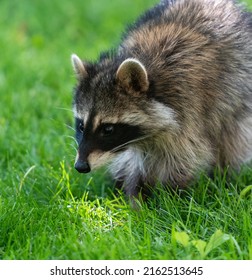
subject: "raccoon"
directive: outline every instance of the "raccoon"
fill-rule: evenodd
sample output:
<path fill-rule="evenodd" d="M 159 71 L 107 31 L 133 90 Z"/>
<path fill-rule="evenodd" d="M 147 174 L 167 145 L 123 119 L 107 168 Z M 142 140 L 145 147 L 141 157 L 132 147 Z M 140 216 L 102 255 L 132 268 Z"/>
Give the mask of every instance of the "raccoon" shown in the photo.
<path fill-rule="evenodd" d="M 76 136 L 79 147 L 74 168 L 81 173 L 85 173 L 107 163 L 112 176 L 130 197 L 136 197 L 141 193 L 147 192 L 149 186 L 155 186 L 156 181 L 175 188 L 185 188 L 195 180 L 201 172 L 209 173 L 217 166 L 222 169 L 227 166 L 237 169 L 252 158 L 252 16 L 241 6 L 231 0 L 164 0 L 141 16 L 136 22 L 128 27 L 118 48 L 101 55 L 96 63 L 83 61 L 76 55 L 72 54 L 72 64 L 78 80 L 74 95 L 73 110 L 76 121 Z"/>

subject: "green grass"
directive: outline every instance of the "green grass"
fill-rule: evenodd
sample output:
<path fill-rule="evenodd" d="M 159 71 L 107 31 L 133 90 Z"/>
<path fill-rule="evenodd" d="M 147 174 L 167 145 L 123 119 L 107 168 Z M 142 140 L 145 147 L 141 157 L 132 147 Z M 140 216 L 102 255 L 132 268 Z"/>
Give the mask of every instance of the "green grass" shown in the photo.
<path fill-rule="evenodd" d="M 82 176 L 73 169 L 75 153 L 74 133 L 70 128 L 73 124 L 71 109 L 72 89 L 75 81 L 70 62 L 70 55 L 73 51 L 85 59 L 95 59 L 100 52 L 117 44 L 124 26 L 135 19 L 143 10 L 157 2 L 153 0 L 123 1 L 112 0 L 108 2 L 88 0 L 62 1 L 1 0 L 0 19 L 0 144 L 0 259 L 252 259 L 252 197 L 251 193 L 252 169 L 247 167 L 229 179 L 217 173 L 213 179 L 202 176 L 192 189 L 182 193 L 164 190 L 158 186 L 155 197 L 142 205 L 142 210 L 138 212 L 132 211 L 123 195 L 114 190 L 113 183 L 103 170 L 93 174 Z"/>

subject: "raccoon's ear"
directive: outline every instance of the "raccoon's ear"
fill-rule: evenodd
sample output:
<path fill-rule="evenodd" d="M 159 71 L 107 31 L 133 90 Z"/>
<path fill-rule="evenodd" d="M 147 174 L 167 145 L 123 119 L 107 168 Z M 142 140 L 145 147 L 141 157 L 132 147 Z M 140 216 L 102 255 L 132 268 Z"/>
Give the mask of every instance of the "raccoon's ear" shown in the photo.
<path fill-rule="evenodd" d="M 84 78 L 88 75 L 84 65 L 82 61 L 76 54 L 72 54 L 71 56 L 71 60 L 73 68 L 78 80 L 80 80 Z"/>
<path fill-rule="evenodd" d="M 149 82 L 147 72 L 144 66 L 141 62 L 136 59 L 132 58 L 131 58 L 124 60 L 119 67 L 116 74 L 116 78 L 119 83 L 127 90 L 131 92 L 143 92 L 147 91 L 149 87 Z"/>

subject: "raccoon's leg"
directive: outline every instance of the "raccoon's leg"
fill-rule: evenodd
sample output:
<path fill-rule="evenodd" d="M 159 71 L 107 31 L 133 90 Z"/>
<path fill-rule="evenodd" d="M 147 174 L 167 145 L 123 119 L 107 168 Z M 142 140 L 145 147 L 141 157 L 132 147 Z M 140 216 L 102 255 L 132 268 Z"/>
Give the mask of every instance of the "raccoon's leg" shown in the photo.
<path fill-rule="evenodd" d="M 138 189 L 138 188 L 137 184 L 133 184 L 131 181 L 131 184 L 130 184 L 125 181 L 121 180 L 117 180 L 115 185 L 116 185 L 117 188 L 123 190 L 123 191 L 126 195 L 126 196 L 130 197 L 132 196 L 137 197 L 139 192 Z"/>
<path fill-rule="evenodd" d="M 152 196 L 151 195 L 151 193 L 150 189 L 142 179 L 138 179 L 140 180 L 131 180 L 130 183 L 126 181 L 117 181 L 116 184 L 117 187 L 123 190 L 126 195 L 130 201 L 131 205 L 134 209 L 139 209 L 139 205 L 138 205 L 137 201 L 146 201 L 148 197 Z"/>

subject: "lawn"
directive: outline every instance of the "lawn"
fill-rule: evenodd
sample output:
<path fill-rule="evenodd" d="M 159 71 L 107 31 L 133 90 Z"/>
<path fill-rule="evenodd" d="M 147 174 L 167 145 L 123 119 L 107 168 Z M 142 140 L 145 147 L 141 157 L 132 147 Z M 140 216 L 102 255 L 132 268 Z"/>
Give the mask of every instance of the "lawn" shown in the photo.
<path fill-rule="evenodd" d="M 72 1 L 30 0 L 1 0 L 0 7 L 0 144 L 0 259 L 252 259 L 252 167 L 244 167 L 241 172 L 228 178 L 217 171 L 213 179 L 202 175 L 194 187 L 185 192 L 165 191 L 158 185 L 154 197 L 146 203 L 141 204 L 142 210 L 137 212 L 131 209 L 123 194 L 115 190 L 112 181 L 104 169 L 88 175 L 80 175 L 73 168 L 76 146 L 74 141 L 73 120 L 71 109 L 72 99 L 72 91 L 75 81 L 70 61 L 70 55 L 74 52 L 83 58 L 92 60 L 98 57 L 99 53 L 116 45 L 126 24 L 131 22 L 143 11 L 159 1 L 149 0 L 106 1 L 76 0 Z"/>

